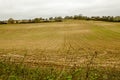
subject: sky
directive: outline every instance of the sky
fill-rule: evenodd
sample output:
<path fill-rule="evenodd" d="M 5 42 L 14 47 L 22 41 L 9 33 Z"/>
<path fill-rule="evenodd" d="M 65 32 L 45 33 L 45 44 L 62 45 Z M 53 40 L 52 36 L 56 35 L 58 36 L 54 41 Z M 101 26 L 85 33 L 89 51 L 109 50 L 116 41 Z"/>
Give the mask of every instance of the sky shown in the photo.
<path fill-rule="evenodd" d="M 10 18 L 19 19 L 31 19 L 37 17 L 46 17 L 44 18 L 51 17 L 59 16 L 74 15 L 81 14 L 85 16 L 120 16 L 120 0 L 0 0 L 0 20 L 5 20 Z"/>

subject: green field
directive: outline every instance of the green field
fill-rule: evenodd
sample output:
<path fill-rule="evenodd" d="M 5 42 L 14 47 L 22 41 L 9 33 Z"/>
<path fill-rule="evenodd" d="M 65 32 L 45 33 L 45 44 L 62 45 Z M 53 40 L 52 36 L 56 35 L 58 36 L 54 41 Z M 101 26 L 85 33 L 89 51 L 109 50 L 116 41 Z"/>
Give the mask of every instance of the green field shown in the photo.
<path fill-rule="evenodd" d="M 25 24 L 14 24 L 0 25 L 0 58 L 3 59 L 9 57 L 11 57 L 11 61 L 19 62 L 19 61 L 23 59 L 23 58 L 25 54 L 25 57 L 24 62 L 33 66 L 40 64 L 45 66 L 49 65 L 60 66 L 73 66 L 75 65 L 79 67 L 80 66 L 85 66 L 87 62 L 89 62 L 92 58 L 92 56 L 95 56 L 94 61 L 93 59 L 92 64 L 94 64 L 94 66 L 101 66 L 106 68 L 109 67 L 114 67 L 119 68 L 120 62 L 120 23 L 107 22 L 95 21 L 91 21 L 71 20 L 67 20 L 67 21 L 51 23 L 45 23 Z"/>

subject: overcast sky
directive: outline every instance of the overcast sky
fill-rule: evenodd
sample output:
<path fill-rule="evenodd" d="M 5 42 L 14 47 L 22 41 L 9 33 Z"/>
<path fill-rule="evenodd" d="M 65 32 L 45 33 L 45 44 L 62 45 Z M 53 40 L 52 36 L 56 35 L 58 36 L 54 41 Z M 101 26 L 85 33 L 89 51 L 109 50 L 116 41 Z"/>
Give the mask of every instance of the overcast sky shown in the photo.
<path fill-rule="evenodd" d="M 107 15 L 114 16 L 120 16 L 120 0 L 0 0 L 0 20 L 11 18 L 11 17 L 15 19 L 25 19 L 39 17 L 61 16 L 70 15 L 82 14 L 88 16 L 98 16 L 96 15 L 102 16 L 106 15 L 107 17 Z"/>

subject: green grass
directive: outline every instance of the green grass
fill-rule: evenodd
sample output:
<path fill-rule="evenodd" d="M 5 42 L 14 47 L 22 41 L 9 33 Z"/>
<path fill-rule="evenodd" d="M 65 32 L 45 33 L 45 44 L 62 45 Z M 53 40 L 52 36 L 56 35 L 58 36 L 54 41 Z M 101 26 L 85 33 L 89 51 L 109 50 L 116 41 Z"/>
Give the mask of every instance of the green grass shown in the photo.
<path fill-rule="evenodd" d="M 20 63 L 12 62 L 11 63 L 11 58 L 5 58 L 7 59 L 0 60 L 0 79 L 3 80 L 119 80 L 120 78 L 120 72 L 119 68 L 113 67 L 114 68 L 106 67 L 92 66 L 93 64 L 91 63 L 83 67 L 78 67 L 75 65 L 70 67 L 66 66 L 62 66 L 48 65 L 48 66 L 37 64 L 37 66 L 32 67 L 29 65 L 24 64 L 24 60 L 23 59 Z"/>
<path fill-rule="evenodd" d="M 119 71 L 120 59 L 119 61 L 120 55 L 120 23 L 105 22 L 97 21 L 88 21 L 72 20 L 69 20 L 58 23 L 46 23 L 24 24 L 14 24 L 0 25 L 0 60 L 1 58 L 0 69 L 1 79 L 10 80 L 45 80 L 55 80 L 59 78 L 58 80 L 71 80 L 71 78 L 71 77 L 76 76 L 77 79 L 72 79 L 73 80 L 87 80 L 85 79 L 92 80 L 119 80 Z M 97 51 L 97 55 L 90 65 L 90 69 L 87 65 Z M 3 60 L 7 58 L 11 58 L 10 60 L 4 61 Z M 75 71 L 79 69 L 83 71 L 77 72 Z M 53 73 L 50 73 L 51 68 L 53 69 Z M 87 78 L 85 77 L 88 72 L 89 76 Z M 72 71 L 71 67 L 72 67 L 76 68 L 71 72 Z M 24 60 L 23 60 L 24 56 L 25 54 L 26 56 Z M 22 75 L 22 71 L 26 73 Z M 23 61 L 22 65 L 21 66 L 21 61 Z M 46 78 L 51 78 L 52 75 L 52 79 L 48 79 Z M 78 67 L 74 67 L 75 64 Z M 45 68 L 41 67 L 44 66 Z M 64 68 L 65 65 L 65 70 Z"/>

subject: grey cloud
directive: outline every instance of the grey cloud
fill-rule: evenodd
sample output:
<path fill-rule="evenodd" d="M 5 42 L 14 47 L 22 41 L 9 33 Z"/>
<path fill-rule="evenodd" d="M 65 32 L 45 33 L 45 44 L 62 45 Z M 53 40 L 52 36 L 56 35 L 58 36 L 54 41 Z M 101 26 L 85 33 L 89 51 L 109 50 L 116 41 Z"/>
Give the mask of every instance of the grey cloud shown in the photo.
<path fill-rule="evenodd" d="M 101 16 L 104 15 L 111 15 L 113 16 L 120 15 L 120 0 L 0 0 L 0 19 L 7 19 L 11 17 L 15 18 L 16 19 L 32 18 L 37 17 L 42 17 L 59 16 L 71 15 L 78 14 L 83 14 L 88 16 L 97 15 Z"/>

